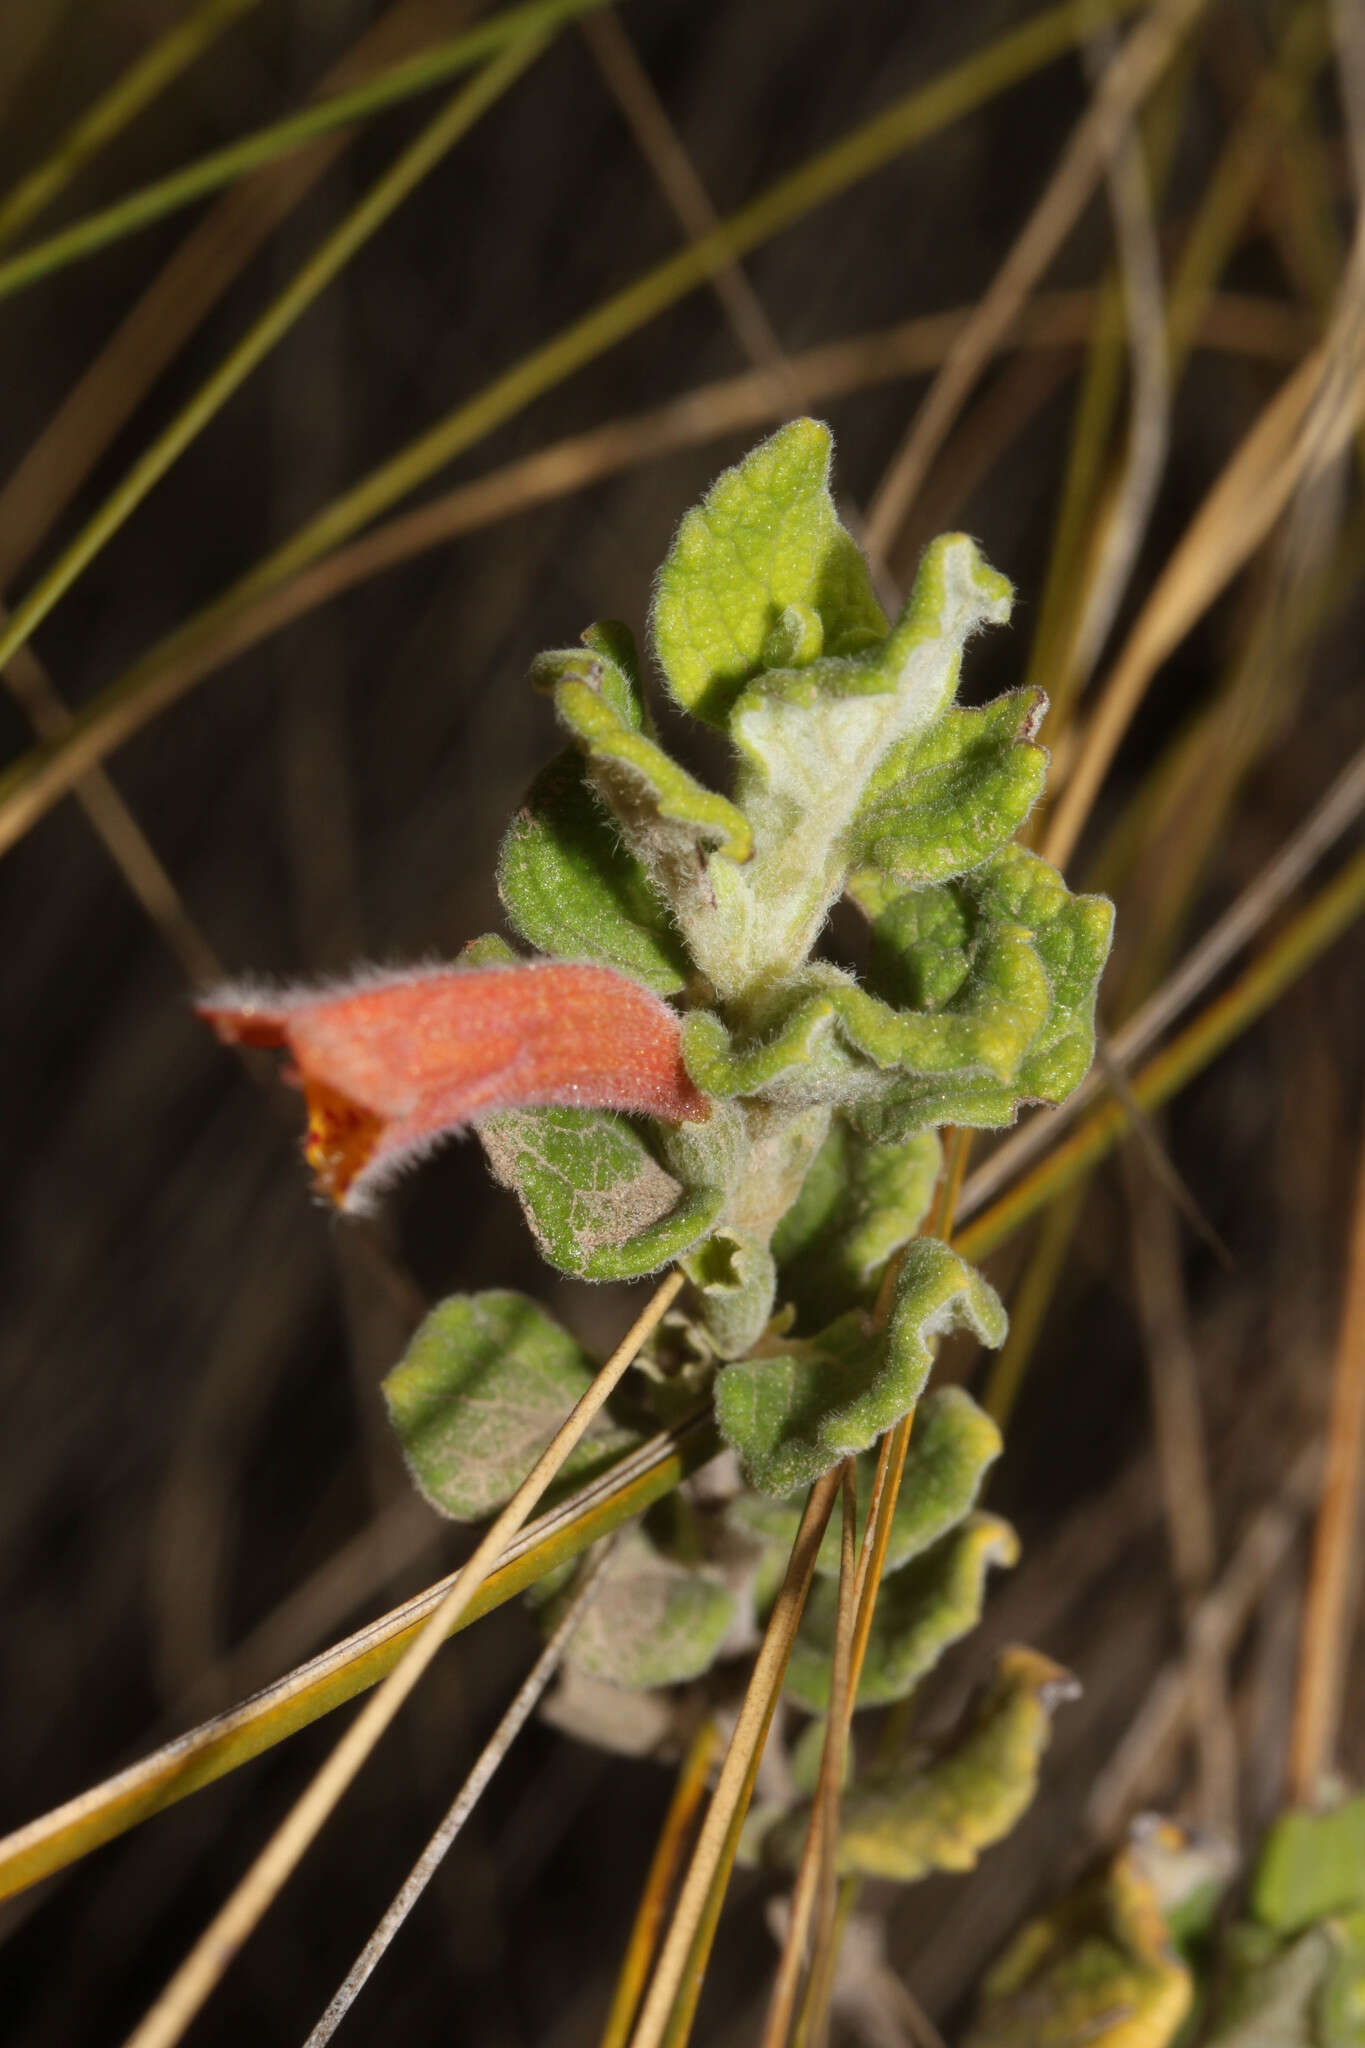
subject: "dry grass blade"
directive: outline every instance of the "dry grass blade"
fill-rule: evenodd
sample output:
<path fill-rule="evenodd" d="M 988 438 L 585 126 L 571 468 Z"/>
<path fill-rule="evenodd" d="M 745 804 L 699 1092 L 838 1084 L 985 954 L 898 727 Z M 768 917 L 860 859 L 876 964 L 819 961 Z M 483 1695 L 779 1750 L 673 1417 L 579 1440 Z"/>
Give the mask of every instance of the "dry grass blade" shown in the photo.
<path fill-rule="evenodd" d="M 1086 1830 L 1095 1842 L 1114 1841 L 1126 1818 L 1150 1795 L 1198 1705 L 1198 1688 L 1194 1661 L 1195 1649 L 1225 1664 L 1235 1651 L 1265 1591 L 1292 1548 L 1311 1501 L 1321 1461 L 1319 1447 L 1312 1444 L 1292 1468 L 1282 1495 L 1261 1508 L 1249 1523 L 1223 1571 L 1190 1616 L 1188 1646 L 1183 1656 L 1163 1667 L 1090 1790 L 1086 1806 Z"/>
<path fill-rule="evenodd" d="M 706 1788 L 706 1783 L 719 1742 L 719 1729 L 709 1717 L 698 1726 L 686 1751 L 641 1894 L 599 2048 L 626 2048 L 632 2024 L 648 1975 L 681 1857 Z"/>
<path fill-rule="evenodd" d="M 363 1709 L 130 2039 L 127 2048 L 173 2048 L 264 1911 L 265 1911 L 440 1648 L 444 1640 L 564 1462 L 601 1409 L 685 1282 L 677 1269 L 661 1285 L 485 1535 L 409 1648 Z"/>
<path fill-rule="evenodd" d="M 1237 1811 L 1237 1749 L 1229 1703 L 1226 1664 L 1194 1630 L 1194 1616 L 1212 1581 L 1217 1559 L 1214 1507 L 1196 1353 L 1190 1330 L 1175 1211 L 1167 1194 L 1130 1146 L 1123 1157 L 1130 1214 L 1136 1297 L 1143 1339 L 1169 1553 L 1196 1698 L 1194 1716 L 1198 1771 L 1197 1815 L 1200 1826 L 1220 1837 L 1235 1836 Z"/>
<path fill-rule="evenodd" d="M 1170 388 L 1160 254 L 1151 191 L 1136 121 L 1130 112 L 1114 142 L 1105 170 L 1113 221 L 1127 331 L 1130 368 L 1130 401 L 1126 458 L 1117 490 L 1104 511 L 1102 532 L 1071 649 L 1066 687 L 1069 693 L 1083 689 L 1113 623 L 1149 521 L 1168 448 Z"/>
<path fill-rule="evenodd" d="M 611 1538 L 585 1564 L 571 1599 L 541 1654 L 513 1698 L 447 1812 L 305 2044 L 305 2048 L 322 2048 L 332 2037 L 452 1845 L 557 1670 L 570 1641 L 590 1605 L 615 1544 Z"/>
<path fill-rule="evenodd" d="M 791 2036 L 801 1975 L 806 1959 L 810 1929 L 818 1901 L 822 1922 L 834 1914 L 839 1802 L 847 1746 L 849 1678 L 857 1604 L 857 1560 L 855 1548 L 856 1486 L 852 1460 L 845 1460 L 841 1468 L 841 1551 L 835 1637 L 830 1676 L 830 1700 L 820 1764 L 807 1832 L 791 1898 L 789 1919 L 762 2038 L 762 2048 L 783 2048 Z"/>
<path fill-rule="evenodd" d="M 125 128 L 229 27 L 257 4 L 259 0 L 202 0 L 202 5 L 170 31 L 80 118 L 45 162 L 27 176 L 0 202 L 0 246 L 13 239 L 99 150 Z"/>
<path fill-rule="evenodd" d="M 1205 0 L 1164 0 L 1140 23 L 1108 70 L 1089 110 L 1077 128 L 1045 192 L 973 314 L 972 320 L 924 401 L 907 438 L 889 466 L 868 515 L 867 536 L 871 548 L 885 554 L 918 491 L 953 419 L 1026 298 L 1063 242 L 1093 190 L 1130 119 L 1168 65 Z"/>
<path fill-rule="evenodd" d="M 632 2039 L 632 2048 L 659 2048 L 667 2032 L 673 2041 L 680 2031 L 671 2024 L 676 2000 L 689 2006 L 680 2037 L 684 2039 L 709 1949 L 709 1936 L 729 1874 L 745 1811 L 813 1574 L 820 1545 L 841 1482 L 837 1468 L 819 1478 L 810 1491 L 781 1588 L 775 1602 L 708 1809 Z"/>
<path fill-rule="evenodd" d="M 1365 747 L 1349 763 L 1307 819 L 1146 1003 L 1108 1041 L 1108 1059 L 1125 1072 L 1148 1050 L 1242 948 L 1254 938 L 1327 850 L 1345 833 L 1365 808 Z M 1060 1131 L 1105 1090 L 1103 1074 L 1091 1075 L 1059 1109 L 1041 1112 L 1003 1142 L 966 1181 L 958 1209 L 963 1220 L 977 1213 L 1015 1174 L 1050 1148 Z"/>
<path fill-rule="evenodd" d="M 451 148 L 545 48 L 548 33 L 540 31 L 519 42 L 493 60 L 443 108 L 350 213 L 146 451 L 14 612 L 0 634 L 0 668 L 24 644 L 102 547 L 257 366 L 363 244 Z"/>
<path fill-rule="evenodd" d="M 582 21 L 581 32 L 663 194 L 687 236 L 696 242 L 712 234 L 720 223 L 714 207 L 621 22 L 613 12 L 601 12 Z M 756 366 L 769 366 L 781 375 L 785 362 L 783 348 L 752 285 L 738 261 L 721 259 L 712 275 L 712 286 L 739 345 Z M 788 383 L 784 397 L 793 395 Z"/>
<path fill-rule="evenodd" d="M 173 634 L 109 685 L 65 739 L 22 758 L 0 774 L 0 852 L 15 842 L 90 767 L 107 756 L 194 685 L 246 650 L 367 579 L 459 536 L 548 502 L 662 454 L 782 417 L 788 402 L 764 370 L 718 381 L 666 405 L 549 446 L 393 519 L 263 597 L 248 596 Z M 937 364 L 970 314 L 951 311 L 820 348 L 787 360 L 804 404 L 812 404 Z M 1252 352 L 1274 362 L 1295 361 L 1312 338 L 1302 316 L 1273 302 L 1225 295 L 1208 306 L 1202 332 L 1208 345 Z M 1082 291 L 1048 294 L 1026 309 L 1009 338 L 1011 345 L 1049 349 L 1073 346 L 1089 333 L 1095 294 Z"/>
<path fill-rule="evenodd" d="M 1353 1626 L 1351 1608 L 1365 1458 L 1365 1146 L 1362 1142 L 1348 1253 L 1346 1288 L 1334 1367 L 1324 1469 L 1305 1604 L 1289 1759 L 1290 1796 L 1303 1804 L 1315 1801 L 1325 1776 L 1334 1769 Z"/>
<path fill-rule="evenodd" d="M 1072 766 L 1043 842 L 1044 856 L 1058 866 L 1066 866 L 1110 763 L 1146 689 L 1162 662 L 1252 553 L 1300 489 L 1312 485 L 1336 461 L 1357 426 L 1365 400 L 1365 217 L 1363 213 L 1339 307 L 1327 340 L 1277 394 L 1223 470 L 1167 564 L 1120 653 Z"/>

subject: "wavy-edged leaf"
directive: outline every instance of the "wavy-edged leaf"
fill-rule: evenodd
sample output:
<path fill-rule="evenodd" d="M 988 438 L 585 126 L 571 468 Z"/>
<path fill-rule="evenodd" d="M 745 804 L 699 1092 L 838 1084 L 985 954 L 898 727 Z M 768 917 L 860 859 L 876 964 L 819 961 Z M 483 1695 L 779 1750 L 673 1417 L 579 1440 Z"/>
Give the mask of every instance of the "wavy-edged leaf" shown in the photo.
<path fill-rule="evenodd" d="M 651 623 L 654 648 L 670 690 L 682 706 L 709 723 L 721 725 L 739 688 L 762 668 L 788 665 L 824 654 L 843 655 L 883 638 L 887 624 L 873 593 L 865 560 L 839 521 L 829 489 L 832 438 L 827 426 L 800 418 L 780 429 L 717 480 L 700 505 L 686 515 L 657 579 Z"/>
<path fill-rule="evenodd" d="M 1001 1453 L 1002 1439 L 998 1427 L 964 1389 L 950 1386 L 931 1390 L 917 1406 L 885 1555 L 883 1579 L 898 1571 L 959 1523 L 974 1505 L 987 1469 Z M 734 1521 L 785 1557 L 790 1553 L 804 1503 L 802 1495 L 783 1502 L 748 1493 L 740 1495 L 729 1510 Z M 838 1529 L 829 1529 L 817 1557 L 816 1570 L 822 1577 L 837 1578 L 840 1567 L 840 1537 Z M 876 1463 L 873 1453 L 861 1455 L 857 1465 L 858 1500 L 869 1500 Z"/>
<path fill-rule="evenodd" d="M 551 688 L 557 717 L 588 759 L 594 785 L 617 818 L 629 844 L 662 886 L 672 864 L 690 858 L 695 865 L 699 847 L 718 847 L 731 861 L 747 861 L 752 850 L 751 826 L 744 814 L 725 798 L 706 788 L 670 757 L 637 720 L 629 698 L 623 710 L 617 665 L 590 647 L 584 650 L 563 650 L 539 657 L 535 679 Z"/>
<path fill-rule="evenodd" d="M 866 785 L 888 753 L 913 736 L 927 732 L 952 700 L 966 638 L 978 625 L 1009 616 L 1009 590 L 964 535 L 945 535 L 926 549 L 907 608 L 884 642 L 844 658 L 824 656 L 801 667 L 770 669 L 746 684 L 730 712 L 730 731 L 740 754 L 734 799 L 753 826 L 753 858 L 742 870 L 718 857 L 710 863 L 708 900 L 686 925 L 695 957 L 723 998 L 743 995 L 785 977 L 810 951 L 831 905 L 844 888 L 850 863 L 850 834 Z"/>
<path fill-rule="evenodd" d="M 684 1186 L 660 1164 L 631 1120 L 599 1110 L 550 1109 L 509 1112 L 482 1120 L 476 1128 L 496 1179 L 516 1192 L 542 1254 L 559 1270 L 592 1280 L 637 1278 L 655 1271 L 699 1243 L 716 1220 L 724 1201 L 723 1189 Z"/>
<path fill-rule="evenodd" d="M 446 1298 L 424 1318 L 402 1359 L 381 1384 L 389 1415 L 417 1489 L 439 1513 L 471 1521 L 489 1514 L 509 1498 L 596 1374 L 596 1365 L 574 1338 L 532 1300 L 512 1290 L 492 1290 Z M 599 1416 L 561 1469 L 560 1484 L 582 1483 L 640 1440 L 635 1432 L 618 1426 L 606 1414 Z"/>
<path fill-rule="evenodd" d="M 988 1572 L 993 1566 L 1012 1567 L 1019 1557 L 1018 1539 L 1010 1524 L 995 1516 L 974 1511 L 955 1529 L 883 1582 L 875 1606 L 856 1703 L 860 1708 L 904 1699 L 934 1667 L 948 1647 L 978 1626 Z M 827 1712 L 837 1605 L 837 1585 L 827 1577 L 814 1583 L 792 1650 L 785 1685 L 788 1696 L 812 1714 Z"/>
<path fill-rule="evenodd" d="M 782 1356 L 745 1359 L 724 1368 L 716 1382 L 716 1414 L 723 1436 L 740 1455 L 751 1482 L 764 1492 L 782 1496 L 810 1483 L 845 1455 L 866 1450 L 911 1407 L 919 1397 L 932 1362 L 934 1340 L 957 1327 L 969 1327 L 985 1345 L 998 1346 L 1004 1339 L 1008 1320 L 995 1290 L 955 1252 L 937 1239 L 921 1238 L 908 1245 L 885 1326 L 876 1330 L 861 1311 L 850 1312 L 812 1339 L 794 1341 Z"/>
<path fill-rule="evenodd" d="M 1087 1884 L 1051 1912 L 1027 1923 L 984 1976 L 976 2019 L 962 2048 L 1110 2048 L 1171 2048 L 1190 2007 L 1194 1985 L 1171 1937 L 1156 1883 L 1134 1848 L 1125 1849 L 1102 1877 Z"/>
<path fill-rule="evenodd" d="M 683 1021 L 683 1059 L 696 1086 L 720 1098 L 742 1095 L 794 1106 L 824 1101 L 851 1105 L 881 1097 L 888 1070 L 908 1076 L 907 1089 L 922 1087 L 928 1100 L 939 1092 L 969 1094 L 974 1087 L 1011 1101 L 1010 1088 L 1049 1017 L 1050 986 L 1029 932 L 1010 920 L 984 921 L 956 954 L 966 967 L 951 998 L 940 1009 L 895 1008 L 825 963 L 813 963 L 744 1037 L 731 1033 L 713 1011 L 695 1010 Z"/>
<path fill-rule="evenodd" d="M 984 985 L 978 963 L 984 947 L 991 962 L 997 949 L 991 937 L 1009 931 L 1029 945 L 1046 993 L 1041 1018 L 1014 1070 L 1005 1080 L 983 1069 L 905 1077 L 874 1102 L 859 1103 L 851 1114 L 868 1136 L 886 1138 L 927 1125 L 947 1122 L 987 1129 L 1012 1122 L 1022 1101 L 1060 1102 L 1079 1084 L 1093 1060 L 1095 996 L 1112 937 L 1113 908 L 1107 897 L 1072 894 L 1054 868 L 1023 848 L 1010 845 L 974 874 L 937 889 L 907 892 L 883 913 L 874 926 L 873 985 L 892 1003 L 942 1003 L 940 1013 L 992 999 L 992 983 L 1005 993 L 992 967 Z M 684 1058 L 692 1063 L 685 1032 Z"/>
<path fill-rule="evenodd" d="M 587 781 L 583 758 L 572 748 L 555 759 L 536 780 L 504 836 L 498 862 L 498 890 L 513 927 L 531 945 L 562 958 L 584 958 L 613 966 L 665 996 L 683 989 L 691 969 L 686 947 L 639 861 L 630 853 Z"/>
<path fill-rule="evenodd" d="M 995 1673 L 974 1704 L 964 1725 L 938 1755 L 910 1759 L 857 1780 L 843 1796 L 837 1861 L 840 1872 L 913 1883 L 937 1870 L 959 1872 L 973 1869 L 982 1851 L 1003 1838 L 1015 1825 L 1033 1798 L 1055 1707 L 1078 1691 L 1074 1678 L 1060 1666 L 1030 1650 L 1014 1646 L 999 1653 Z M 808 1813 L 789 1815 L 765 1842 L 765 1859 L 782 1866 L 799 1856 Z"/>
<path fill-rule="evenodd" d="M 1042 792 L 1049 755 L 1034 739 L 1048 704 L 1043 690 L 1031 688 L 1012 692 L 979 709 L 950 707 L 933 726 L 893 747 L 870 778 L 850 834 L 850 856 L 865 869 L 850 879 L 850 892 L 875 916 L 898 891 L 942 881 L 976 868 L 1014 836 Z"/>
<path fill-rule="evenodd" d="M 870 1301 L 887 1260 L 913 1237 L 928 1209 L 939 1170 L 941 1150 L 937 1134 L 928 1130 L 888 1145 L 871 1144 L 836 1114 L 823 1146 L 810 1166 L 798 1197 L 773 1235 L 773 1253 L 779 1264 L 781 1298 L 795 1305 L 801 1325 L 816 1329 L 850 1308 Z"/>
<path fill-rule="evenodd" d="M 636 1530 L 618 1546 L 601 1588 L 573 1636 L 567 1653 L 568 1661 L 591 1678 L 635 1692 L 685 1682 L 700 1676 L 713 1662 L 735 1616 L 735 1596 L 722 1580 L 701 1567 L 682 1565 L 665 1554 L 643 1530 Z M 547 1613 L 547 1625 L 552 1626 L 558 1612 L 553 1602 Z"/>

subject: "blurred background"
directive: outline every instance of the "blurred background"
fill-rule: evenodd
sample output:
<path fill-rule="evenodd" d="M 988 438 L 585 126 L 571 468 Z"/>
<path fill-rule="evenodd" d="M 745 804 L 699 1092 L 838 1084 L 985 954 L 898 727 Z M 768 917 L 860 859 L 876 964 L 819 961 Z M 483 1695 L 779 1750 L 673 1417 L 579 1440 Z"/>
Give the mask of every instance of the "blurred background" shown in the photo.
<path fill-rule="evenodd" d="M 604 1353 L 632 1316 L 632 1295 L 548 1276 L 474 1143 L 451 1145 L 366 1225 L 336 1220 L 309 1197 L 293 1100 L 195 1024 L 189 990 L 221 973 L 294 977 L 446 955 L 500 920 L 492 869 L 503 822 L 556 739 L 527 664 L 604 614 L 644 627 L 651 577 L 683 509 L 772 422 L 807 409 L 834 425 L 840 503 L 874 530 L 885 584 L 905 587 L 926 537 L 960 524 L 1017 586 L 1015 624 L 969 651 L 966 698 L 1037 680 L 1053 693 L 1059 820 L 1073 883 L 1115 893 L 1120 933 L 1100 1007 L 1116 1028 L 1296 833 L 1365 738 L 1360 309 L 1351 8 L 1234 0 L 1126 15 L 1060 8 L 1052 50 L 1024 51 L 1025 0 L 867 6 L 637 0 L 562 27 L 309 299 L 14 654 L 0 701 L 5 1154 L 0 1385 L 0 1828 L 15 1827 L 260 1685 L 454 1566 L 470 1542 L 414 1500 L 377 1391 L 425 1304 L 456 1288 L 525 1287 Z M 927 1720 L 952 1712 L 1002 1641 L 1028 1640 L 1078 1673 L 1033 1810 L 974 1876 L 885 1895 L 887 1955 L 950 2039 L 991 1953 L 1147 1805 L 1250 1839 L 1284 1798 L 1311 1533 L 1362 1136 L 1362 951 L 1346 917 L 1148 1128 L 1013 1231 L 988 1262 L 1018 1327 L 1004 1379 L 964 1350 L 947 1363 L 1009 1421 L 991 1500 L 1019 1526 L 1024 1557 L 933 1686 Z M 0 277 L 0 589 L 12 613 L 465 79 L 447 79 L 26 282 Z M 0 263 L 176 168 L 455 35 L 483 15 L 471 0 L 10 1 L 0 35 Z M 672 1775 L 661 1763 L 606 1756 L 533 1722 L 347 2026 L 356 2039 L 571 2045 L 596 2039 Z M 0 2010 L 16 2043 L 115 2043 L 131 2027 L 337 1736 L 333 1716 L 0 1909 Z M 194 2041 L 299 2041 L 325 2005 L 535 1653 L 536 1630 L 514 1605 L 447 1649 L 195 2026 Z M 743 257 L 484 419 L 456 410 L 564 329 L 887 110 L 949 74 L 962 85 L 828 196 L 799 197 Z M 232 642 L 242 605 L 172 637 L 361 479 L 455 413 L 453 443 L 334 538 L 431 505 L 433 518 Z M 697 2039 L 754 2039 L 776 1951 L 763 1920 L 768 1881 L 741 1875 L 717 1947 Z M 900 499 L 885 480 L 934 378 L 984 305 L 981 357 Z M 1360 850 L 1351 804 L 1321 862 L 1261 909 L 1252 952 L 1265 952 Z M 71 127 L 188 23 L 185 58 L 88 153 Z M 1151 90 L 1115 91 L 1114 56 L 1135 19 L 1154 36 Z M 1334 1763 L 1365 1774 L 1365 1687 L 1357 1658 Z M 1222 1618 L 1218 1655 L 1193 1669 L 1184 1650 L 1195 1614 Z M 1020 236 L 1068 163 L 1076 172 L 1032 242 Z M 1189 1016 L 1237 981 L 1243 953 L 1201 987 Z M 94 746 L 67 775 L 70 714 Z M 34 198 L 25 175 L 56 160 L 64 174 Z"/>

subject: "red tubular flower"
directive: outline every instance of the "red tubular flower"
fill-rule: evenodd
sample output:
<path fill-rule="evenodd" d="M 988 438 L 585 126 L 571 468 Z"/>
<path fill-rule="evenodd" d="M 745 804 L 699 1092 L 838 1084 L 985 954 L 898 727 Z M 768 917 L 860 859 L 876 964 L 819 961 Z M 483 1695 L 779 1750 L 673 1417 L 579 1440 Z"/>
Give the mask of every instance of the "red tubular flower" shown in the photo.
<path fill-rule="evenodd" d="M 371 976 L 347 989 L 256 994 L 229 989 L 195 1006 L 227 1043 L 287 1047 L 296 1065 L 286 1077 L 302 1088 L 309 1113 L 305 1153 L 320 1189 L 344 1209 L 359 1210 L 401 1167 L 477 1116 L 514 1108 L 568 1106 L 642 1112 L 675 1122 L 705 1120 L 710 1106 L 687 1076 L 679 1052 L 679 1019 L 661 998 L 613 970 L 592 965 L 534 962 L 478 968 L 431 968 Z"/>

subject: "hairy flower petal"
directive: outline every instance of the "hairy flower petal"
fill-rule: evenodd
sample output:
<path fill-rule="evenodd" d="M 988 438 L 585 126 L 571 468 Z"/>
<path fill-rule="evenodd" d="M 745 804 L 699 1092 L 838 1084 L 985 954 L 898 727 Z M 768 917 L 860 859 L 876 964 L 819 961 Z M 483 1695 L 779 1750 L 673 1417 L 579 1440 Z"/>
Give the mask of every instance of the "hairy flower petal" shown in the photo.
<path fill-rule="evenodd" d="M 513 1108 L 567 1106 L 640 1112 L 674 1122 L 705 1120 L 710 1105 L 686 1075 L 679 1051 L 679 1017 L 653 993 L 609 968 L 551 961 L 476 968 L 431 968 L 371 977 L 348 988 L 255 994 L 228 989 L 196 1006 L 226 1042 L 287 1047 L 310 1112 L 305 1152 L 321 1190 L 343 1207 L 359 1208 L 405 1163 L 476 1117 Z"/>

